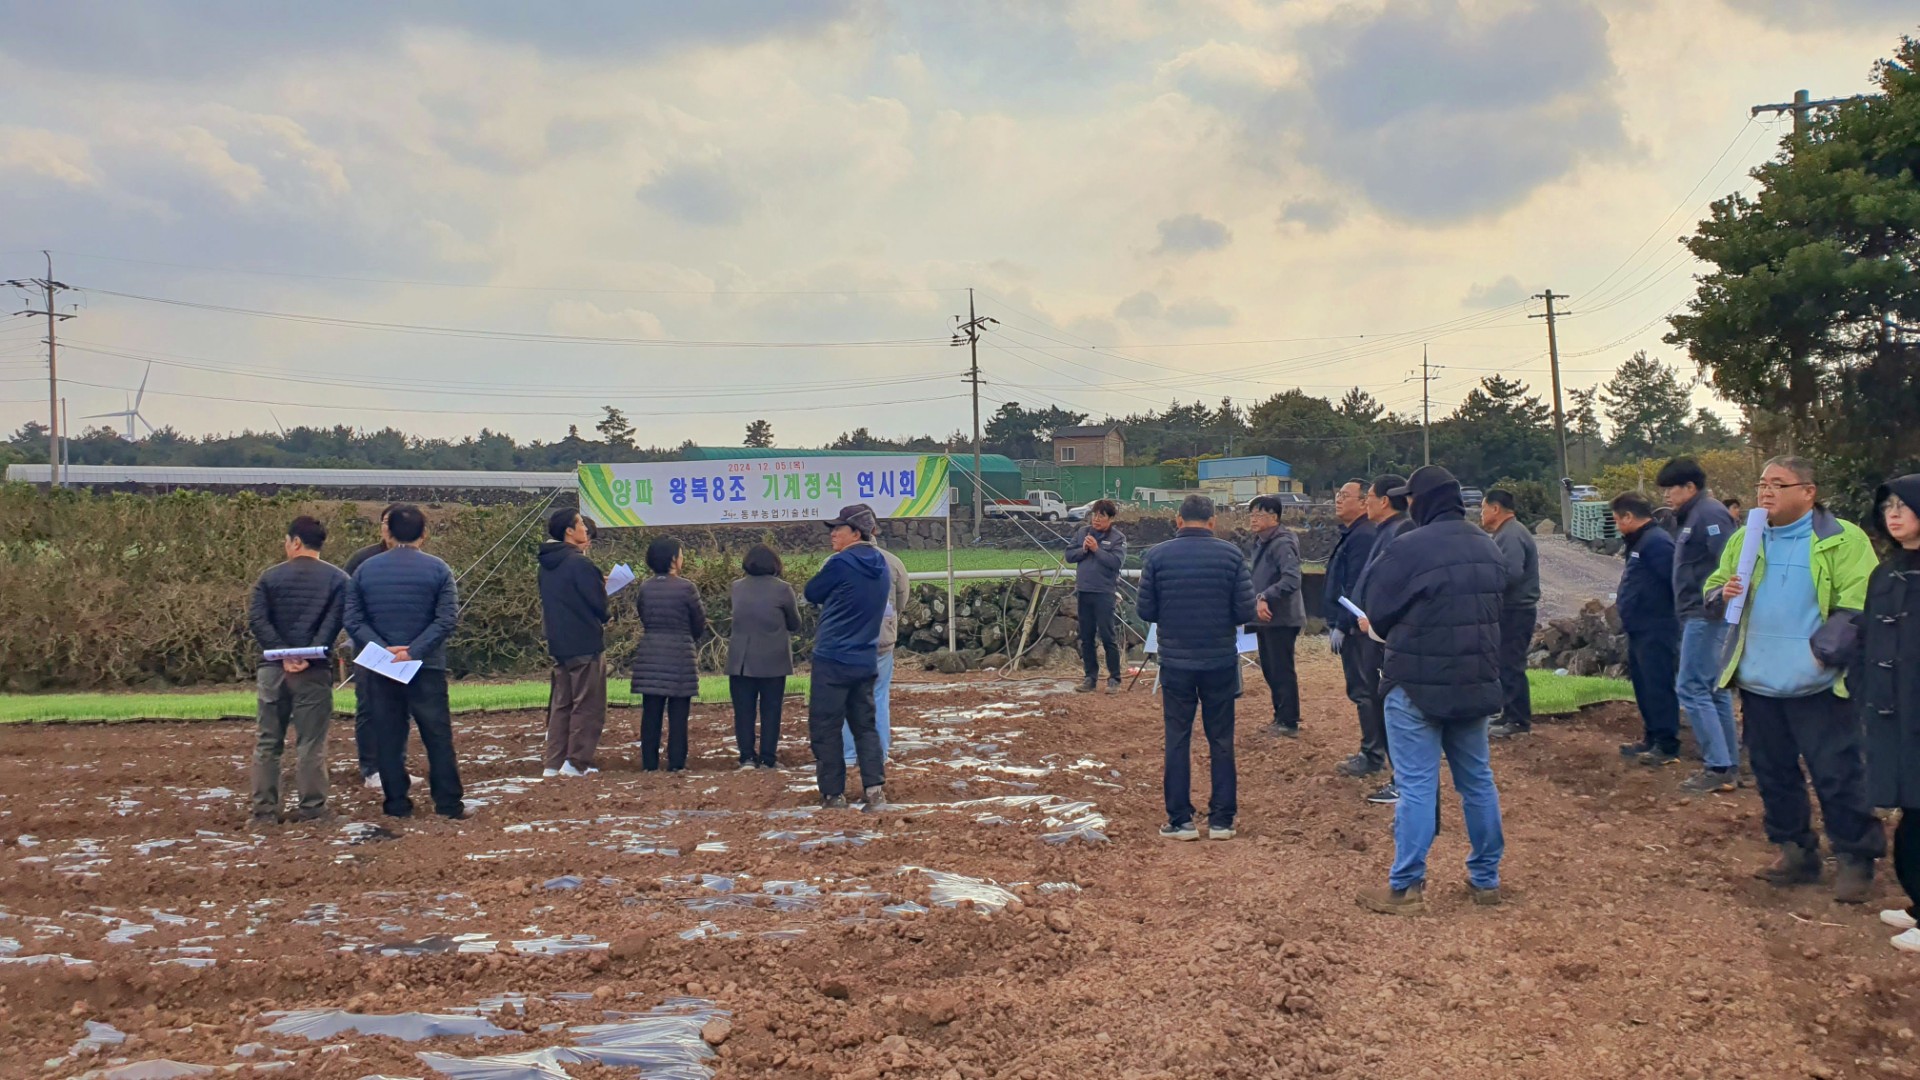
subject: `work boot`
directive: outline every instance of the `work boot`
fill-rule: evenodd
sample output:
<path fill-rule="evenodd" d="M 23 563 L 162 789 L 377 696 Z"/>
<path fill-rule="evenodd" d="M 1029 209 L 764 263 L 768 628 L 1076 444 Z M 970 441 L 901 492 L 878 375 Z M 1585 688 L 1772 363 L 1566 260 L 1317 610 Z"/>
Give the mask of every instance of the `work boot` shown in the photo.
<path fill-rule="evenodd" d="M 1863 904 L 1872 896 L 1874 875 L 1874 859 L 1842 855 L 1839 860 L 1839 865 L 1835 886 L 1835 902 L 1851 904 Z"/>
<path fill-rule="evenodd" d="M 1097 686 L 1097 679 L 1093 676 L 1086 676 L 1076 688 L 1076 692 L 1081 693 L 1091 693 L 1095 691 Z"/>
<path fill-rule="evenodd" d="M 1501 892 L 1498 886 L 1487 888 L 1479 888 L 1470 884 L 1468 888 L 1471 900 L 1476 906 L 1499 906 L 1503 902 Z"/>
<path fill-rule="evenodd" d="M 1118 695 L 1122 690 L 1122 679 L 1115 675 L 1107 680 L 1106 690 L 1109 695 Z"/>
<path fill-rule="evenodd" d="M 1366 910 L 1380 914 L 1410 916 L 1427 914 L 1428 909 L 1424 896 L 1423 886 L 1417 884 L 1404 889 L 1375 889 L 1362 891 L 1357 898 L 1358 905 Z"/>
<path fill-rule="evenodd" d="M 1679 761 L 1677 750 L 1663 747 L 1655 747 L 1635 757 L 1639 764 L 1649 767 L 1660 768 L 1673 764 Z"/>
<path fill-rule="evenodd" d="M 864 789 L 864 813 L 877 813 L 887 808 L 884 786 L 875 786 Z"/>
<path fill-rule="evenodd" d="M 1777 887 L 1786 887 L 1817 882 L 1821 874 L 1822 862 L 1818 848 L 1808 848 L 1792 843 L 1780 845 L 1780 858 L 1773 864 L 1757 872 L 1755 876 Z"/>
<path fill-rule="evenodd" d="M 1297 724 L 1291 725 L 1281 723 L 1276 721 L 1268 725 L 1267 731 L 1273 736 L 1291 739 L 1299 739 L 1299 729 Z"/>
<path fill-rule="evenodd" d="M 1517 736 L 1531 734 L 1532 730 L 1532 723 L 1516 723 L 1502 720 L 1489 726 L 1488 733 L 1490 738 L 1498 740 L 1504 740 L 1513 738 Z"/>
<path fill-rule="evenodd" d="M 847 809 L 849 804 L 844 795 L 822 797 L 821 804 L 822 809 L 835 810 Z"/>

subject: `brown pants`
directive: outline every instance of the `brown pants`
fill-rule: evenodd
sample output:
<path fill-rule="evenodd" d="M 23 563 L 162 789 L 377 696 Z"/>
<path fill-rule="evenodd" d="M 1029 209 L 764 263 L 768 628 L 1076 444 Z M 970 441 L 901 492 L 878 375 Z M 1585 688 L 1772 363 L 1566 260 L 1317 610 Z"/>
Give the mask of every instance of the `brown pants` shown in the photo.
<path fill-rule="evenodd" d="M 289 726 L 294 730 L 296 750 L 295 774 L 301 813 L 314 814 L 325 808 L 327 795 L 326 746 L 333 705 L 331 667 L 318 661 L 301 673 L 288 675 L 278 663 L 262 665 L 257 673 L 258 725 L 252 772 L 252 812 L 256 815 L 278 815 L 281 809 L 281 782 L 282 760 Z"/>
<path fill-rule="evenodd" d="M 566 762 L 578 770 L 583 770 L 592 765 L 606 717 L 606 683 L 603 653 L 554 664 L 552 671 L 548 724 L 543 760 L 543 769 L 559 769 Z"/>

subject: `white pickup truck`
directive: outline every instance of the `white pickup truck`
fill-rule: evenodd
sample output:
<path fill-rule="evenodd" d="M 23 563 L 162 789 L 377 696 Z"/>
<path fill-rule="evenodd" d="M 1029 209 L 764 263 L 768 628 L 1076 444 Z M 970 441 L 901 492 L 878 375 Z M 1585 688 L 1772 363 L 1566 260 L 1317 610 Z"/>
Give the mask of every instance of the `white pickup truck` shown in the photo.
<path fill-rule="evenodd" d="M 985 516 L 993 518 L 1008 518 L 1018 516 L 1034 517 L 1044 521 L 1057 521 L 1066 517 L 1068 508 L 1061 496 L 1056 492 L 1045 490 L 1027 491 L 1025 501 L 1005 500 L 994 500 L 985 504 L 983 508 Z"/>

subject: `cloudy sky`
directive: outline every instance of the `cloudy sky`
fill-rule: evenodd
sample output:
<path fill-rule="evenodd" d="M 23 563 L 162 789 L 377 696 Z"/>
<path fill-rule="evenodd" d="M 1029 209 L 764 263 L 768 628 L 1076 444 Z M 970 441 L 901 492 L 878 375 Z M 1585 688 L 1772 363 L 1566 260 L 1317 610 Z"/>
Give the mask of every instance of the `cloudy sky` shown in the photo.
<path fill-rule="evenodd" d="M 1181 398 L 1253 400 L 1295 386 L 1332 396 L 1360 384 L 1397 410 L 1418 409 L 1420 346 L 1430 344 L 1438 409 L 1494 370 L 1548 386 L 1540 290 L 1571 294 L 1559 336 L 1570 386 L 1594 385 L 1637 347 L 1675 358 L 1658 338 L 1696 269 L 1673 240 L 1772 151 L 1784 122 L 1747 118 L 1753 104 L 1856 93 L 1916 19 L 1908 0 L 971 0 L 945 4 L 834 0 L 582 0 L 556 6 L 489 0 L 151 3 L 0 1 L 0 278 L 43 274 L 42 247 L 73 291 L 60 370 L 73 416 L 116 410 L 151 367 L 143 414 L 190 433 L 334 422 L 449 436 L 489 428 L 548 440 L 618 404 L 650 443 L 737 443 L 748 419 L 767 417 L 783 443 L 815 444 L 853 426 L 891 433 L 955 431 L 970 421 L 951 329 L 970 288 L 993 325 L 981 351 L 986 411 L 1007 400 L 1121 415 Z M 46 376 L 37 323 L 0 321 L 0 429 L 43 416 Z"/>

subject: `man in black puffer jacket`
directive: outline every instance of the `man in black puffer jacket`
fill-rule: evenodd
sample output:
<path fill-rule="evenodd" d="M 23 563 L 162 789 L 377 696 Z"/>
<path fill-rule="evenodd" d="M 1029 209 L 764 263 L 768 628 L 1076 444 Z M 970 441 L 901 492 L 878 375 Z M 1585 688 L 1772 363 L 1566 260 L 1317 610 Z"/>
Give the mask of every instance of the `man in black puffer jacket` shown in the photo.
<path fill-rule="evenodd" d="M 1234 705 L 1241 688 L 1237 644 L 1239 627 L 1257 618 L 1250 571 L 1239 548 L 1213 535 L 1214 507 L 1210 498 L 1189 495 L 1176 515 L 1177 537 L 1152 548 L 1144 561 L 1136 607 L 1142 619 L 1157 626 L 1165 734 L 1164 794 L 1169 821 L 1160 834 L 1175 840 L 1199 839 L 1190 798 L 1190 747 L 1196 707 L 1200 710 L 1210 753 L 1211 785 L 1208 835 L 1215 840 L 1232 839 L 1237 808 L 1236 773 L 1234 754 Z"/>
<path fill-rule="evenodd" d="M 1466 520 L 1460 485 L 1445 468 L 1426 465 L 1392 493 L 1410 498 L 1413 524 L 1369 567 L 1362 630 L 1386 641 L 1381 688 L 1400 798 L 1395 813 L 1395 857 L 1387 889 L 1362 892 L 1360 906 L 1386 914 L 1423 914 L 1426 858 L 1437 828 L 1439 765 L 1444 752 L 1462 802 L 1472 852 L 1467 862 L 1471 895 L 1477 904 L 1499 903 L 1499 866 L 1504 847 L 1498 796 L 1490 763 L 1488 725 L 1504 706 L 1498 661 L 1502 600 L 1509 582 L 1507 562 L 1490 537 Z"/>

